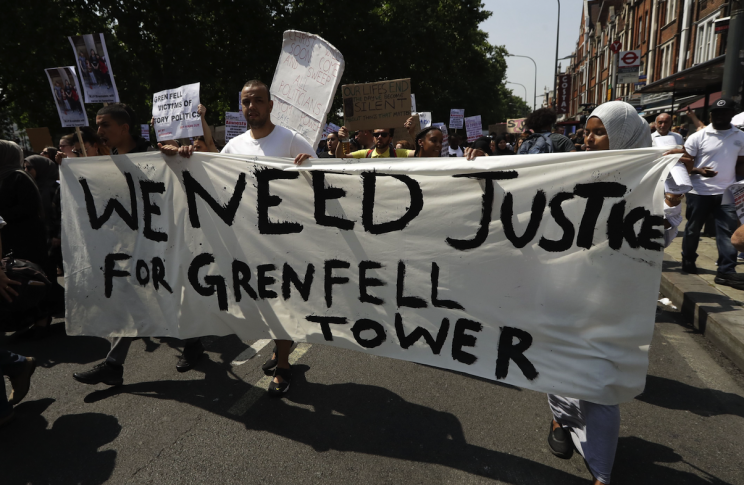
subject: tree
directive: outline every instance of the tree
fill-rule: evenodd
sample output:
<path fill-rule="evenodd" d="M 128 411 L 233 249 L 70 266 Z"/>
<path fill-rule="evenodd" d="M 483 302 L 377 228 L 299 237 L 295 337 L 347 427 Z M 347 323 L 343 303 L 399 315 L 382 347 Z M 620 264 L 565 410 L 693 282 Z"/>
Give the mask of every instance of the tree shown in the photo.
<path fill-rule="evenodd" d="M 450 108 L 464 108 L 467 115 L 480 114 L 485 124 L 503 121 L 506 115 L 517 110 L 516 102 L 503 86 L 505 71 L 504 48 L 489 45 L 486 33 L 476 27 L 491 15 L 478 0 L 398 0 L 363 2 L 343 2 L 323 0 L 214 0 L 207 2 L 188 0 L 84 0 L 32 0 L 10 6 L 9 24 L 0 31 L 0 53 L 5 62 L 0 63 L 0 114 L 24 127 L 48 126 L 56 134 L 62 133 L 43 68 L 76 64 L 67 35 L 103 32 L 121 100 L 133 106 L 141 123 L 149 121 L 154 92 L 200 81 L 200 98 L 207 107 L 209 124 L 222 124 L 225 111 L 235 111 L 237 93 L 248 79 L 260 79 L 270 85 L 280 52 L 283 31 L 293 29 L 319 34 L 345 54 L 346 68 L 341 83 L 346 84 L 410 77 L 420 111 L 432 111 L 435 121 L 448 122 Z M 100 105 L 87 105 L 88 115 L 92 122 Z M 341 107 L 340 93 L 336 93 L 332 113 Z"/>

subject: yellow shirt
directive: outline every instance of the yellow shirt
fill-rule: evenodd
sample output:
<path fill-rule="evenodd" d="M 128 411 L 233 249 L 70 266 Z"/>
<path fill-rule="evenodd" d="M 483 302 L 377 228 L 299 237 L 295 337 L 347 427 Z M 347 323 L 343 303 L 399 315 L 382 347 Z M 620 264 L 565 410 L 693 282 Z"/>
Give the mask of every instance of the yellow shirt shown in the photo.
<path fill-rule="evenodd" d="M 373 147 L 373 151 L 370 158 L 390 158 L 390 151 L 389 146 L 383 154 L 378 153 L 377 149 Z M 401 149 L 396 149 L 396 158 L 404 158 L 408 157 L 409 152 L 413 152 L 415 150 Z M 366 158 L 368 149 L 355 151 L 350 153 L 351 156 L 355 158 Z"/>

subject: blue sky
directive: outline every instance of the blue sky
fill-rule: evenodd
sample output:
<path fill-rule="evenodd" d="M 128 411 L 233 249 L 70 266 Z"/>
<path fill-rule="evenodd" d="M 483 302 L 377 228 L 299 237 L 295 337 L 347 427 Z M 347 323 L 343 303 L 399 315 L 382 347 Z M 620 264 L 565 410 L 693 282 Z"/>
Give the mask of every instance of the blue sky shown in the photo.
<path fill-rule="evenodd" d="M 489 42 L 494 45 L 504 45 L 510 54 L 531 56 L 537 65 L 537 94 L 542 94 L 545 86 L 552 90 L 553 82 L 552 71 L 554 67 L 558 0 L 483 0 L 486 10 L 492 11 L 492 16 L 480 25 L 481 29 L 489 34 Z M 562 0 L 560 32 L 559 57 L 564 57 L 572 53 L 577 42 L 583 4 L 583 0 Z M 532 107 L 535 72 L 534 65 L 529 59 L 508 57 L 507 80 L 526 86 L 528 104 Z M 517 96 L 524 97 L 525 90 L 520 86 L 506 84 Z M 537 98 L 538 107 L 542 101 L 542 98 Z M 561 61 L 564 67 L 569 60 Z"/>

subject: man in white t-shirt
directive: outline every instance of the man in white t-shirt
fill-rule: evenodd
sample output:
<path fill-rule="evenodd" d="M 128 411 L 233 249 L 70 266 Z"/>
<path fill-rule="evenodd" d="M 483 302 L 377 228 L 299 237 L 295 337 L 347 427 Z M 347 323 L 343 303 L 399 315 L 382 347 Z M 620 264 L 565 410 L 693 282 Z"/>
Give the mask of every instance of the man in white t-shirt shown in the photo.
<path fill-rule="evenodd" d="M 282 126 L 274 125 L 270 118 L 273 106 L 268 86 L 256 79 L 246 82 L 241 92 L 242 111 L 249 127 L 248 131 L 230 140 L 220 153 L 292 158 L 297 165 L 312 157 L 316 150 L 299 134 Z M 264 371 L 274 371 L 274 378 L 267 389 L 270 395 L 279 396 L 288 390 L 291 379 L 291 367 L 288 360 L 290 350 L 293 342 L 288 340 L 275 340 L 274 355 L 263 366 Z M 179 154 L 188 158 L 194 153 L 193 146 L 185 146 L 177 149 L 159 144 L 160 151 L 168 155 Z"/>
<path fill-rule="evenodd" d="M 682 146 L 684 141 L 681 135 L 671 131 L 672 123 L 672 117 L 666 113 L 660 113 L 656 119 L 656 131 L 651 134 L 652 141 L 652 145 L 656 147 L 677 146 Z"/>
<path fill-rule="evenodd" d="M 458 134 L 450 134 L 448 139 L 449 145 L 448 153 L 449 157 L 463 157 L 464 155 L 462 148 L 460 146 L 460 139 Z"/>
<path fill-rule="evenodd" d="M 689 136 L 684 146 L 685 156 L 694 159 L 694 168 L 707 168 L 718 173 L 713 177 L 707 178 L 696 175 L 691 177 L 693 188 L 687 195 L 686 224 L 682 246 L 682 270 L 688 273 L 697 274 L 695 263 L 700 232 L 709 215 L 714 214 L 716 225 L 716 240 L 719 254 L 717 275 L 714 283 L 744 289 L 744 275 L 737 275 L 735 271 L 737 255 L 736 250 L 731 243 L 731 236 L 740 224 L 733 204 L 722 204 L 722 197 L 725 190 L 736 181 L 737 172 L 744 175 L 744 132 L 733 126 L 730 121 L 735 113 L 735 104 L 732 100 L 720 99 L 711 109 L 711 124 L 699 131 Z"/>

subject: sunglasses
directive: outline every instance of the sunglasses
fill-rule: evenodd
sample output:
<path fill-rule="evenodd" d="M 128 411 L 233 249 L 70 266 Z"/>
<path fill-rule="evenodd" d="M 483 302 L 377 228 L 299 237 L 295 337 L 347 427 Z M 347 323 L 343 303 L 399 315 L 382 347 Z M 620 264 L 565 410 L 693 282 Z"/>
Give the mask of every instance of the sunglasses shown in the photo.
<path fill-rule="evenodd" d="M 389 136 L 389 132 L 375 132 L 377 133 L 373 133 L 373 135 L 375 138 L 382 137 L 387 137 Z"/>

